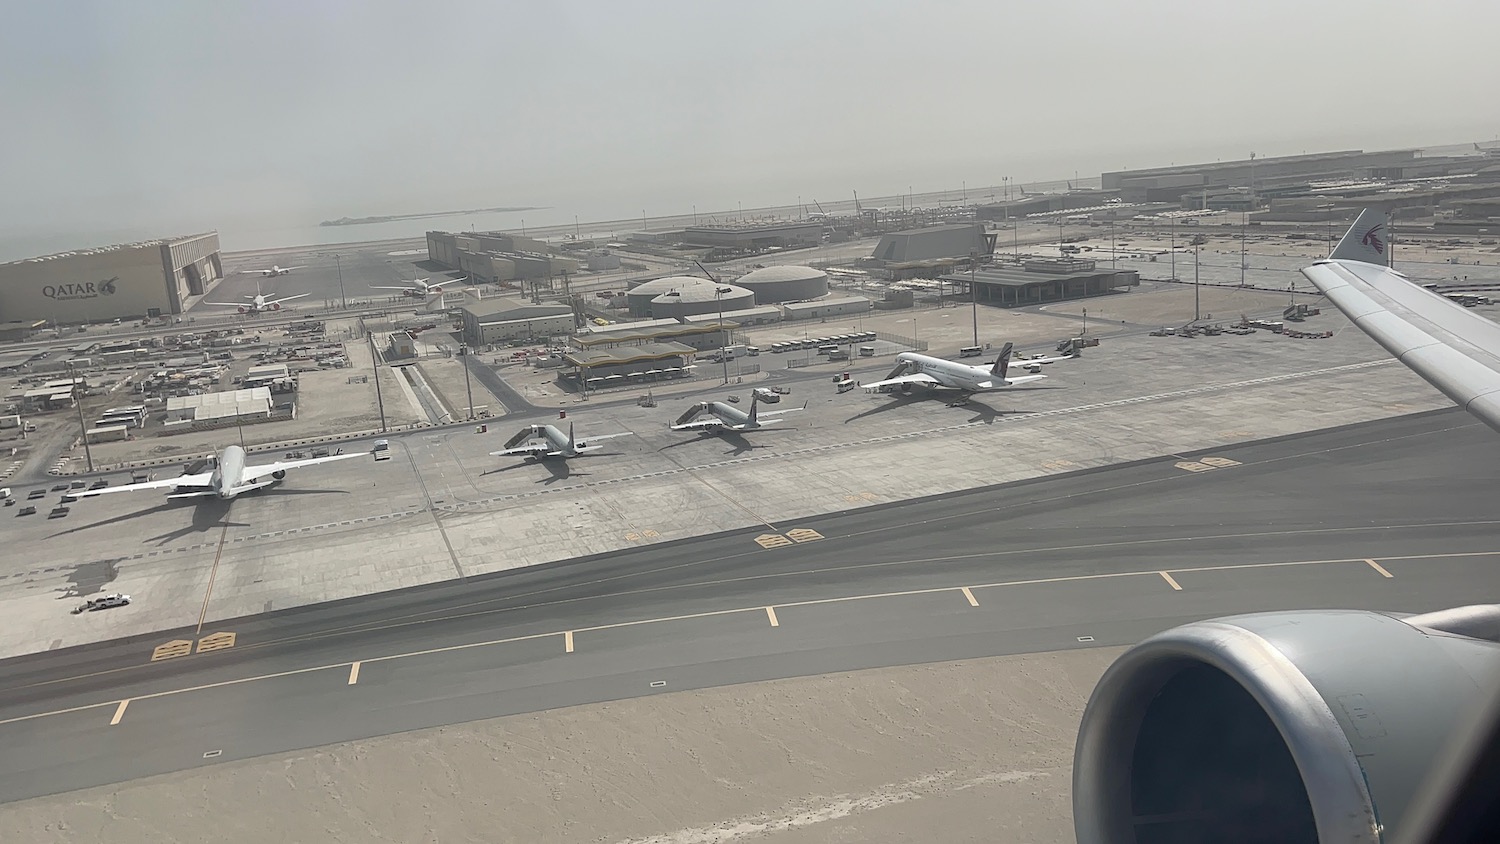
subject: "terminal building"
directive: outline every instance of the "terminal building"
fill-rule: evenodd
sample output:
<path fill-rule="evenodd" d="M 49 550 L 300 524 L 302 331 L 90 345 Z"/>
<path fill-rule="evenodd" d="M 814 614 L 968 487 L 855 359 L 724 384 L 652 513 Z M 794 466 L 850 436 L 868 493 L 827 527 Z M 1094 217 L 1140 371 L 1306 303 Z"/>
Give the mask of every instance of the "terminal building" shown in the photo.
<path fill-rule="evenodd" d="M 70 325 L 182 313 L 186 300 L 209 292 L 223 276 L 218 233 L 212 233 L 81 250 L 0 264 L 0 314 L 7 321 L 43 321 Z"/>

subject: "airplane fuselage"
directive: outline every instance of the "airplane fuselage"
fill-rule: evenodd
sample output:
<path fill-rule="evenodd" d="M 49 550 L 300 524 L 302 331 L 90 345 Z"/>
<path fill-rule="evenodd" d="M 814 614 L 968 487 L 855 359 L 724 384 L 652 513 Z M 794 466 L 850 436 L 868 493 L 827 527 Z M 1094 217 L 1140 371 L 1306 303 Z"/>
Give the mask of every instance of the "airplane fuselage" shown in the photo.
<path fill-rule="evenodd" d="M 897 355 L 897 363 L 906 364 L 909 370 L 927 375 L 940 382 L 932 388 L 943 388 L 979 392 L 1003 388 L 1008 383 L 992 372 L 990 367 L 976 367 L 910 352 L 904 352 Z M 986 383 L 990 386 L 980 386 Z"/>
<path fill-rule="evenodd" d="M 215 495 L 222 500 L 229 500 L 237 495 L 237 490 L 241 485 L 246 459 L 244 448 L 232 444 L 220 452 L 211 479 L 211 485 Z"/>
<path fill-rule="evenodd" d="M 539 428 L 538 432 L 548 444 L 553 452 L 558 452 L 555 456 L 566 458 L 577 456 L 578 452 L 574 451 L 567 434 L 549 424 L 540 426 L 534 426 L 534 430 Z M 554 455 L 543 454 L 542 457 Z"/>

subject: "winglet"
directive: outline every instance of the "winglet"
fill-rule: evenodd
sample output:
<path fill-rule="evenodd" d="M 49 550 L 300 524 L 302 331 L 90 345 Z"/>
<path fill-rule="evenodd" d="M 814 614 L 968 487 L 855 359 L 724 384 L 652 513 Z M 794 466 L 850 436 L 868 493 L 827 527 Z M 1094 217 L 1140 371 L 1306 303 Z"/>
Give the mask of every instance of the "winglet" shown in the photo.
<path fill-rule="evenodd" d="M 1333 260 L 1349 260 L 1389 267 L 1389 220 L 1386 212 L 1365 207 L 1361 212 L 1351 228 L 1340 241 L 1329 257 Z"/>
<path fill-rule="evenodd" d="M 1007 342 L 1002 348 L 991 370 L 991 374 L 998 376 L 1003 381 L 1005 380 L 1013 347 L 1013 343 Z"/>

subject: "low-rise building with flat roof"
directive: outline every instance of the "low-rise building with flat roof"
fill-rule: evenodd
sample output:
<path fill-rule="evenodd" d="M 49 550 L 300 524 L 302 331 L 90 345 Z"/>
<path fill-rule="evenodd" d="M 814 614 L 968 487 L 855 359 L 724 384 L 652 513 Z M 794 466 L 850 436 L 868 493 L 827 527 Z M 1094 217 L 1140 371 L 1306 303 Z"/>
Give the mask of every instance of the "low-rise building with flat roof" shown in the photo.
<path fill-rule="evenodd" d="M 871 300 L 861 297 L 828 297 L 823 299 L 808 302 L 790 303 L 781 306 L 786 320 L 818 319 L 845 314 L 860 314 L 872 309 Z"/>
<path fill-rule="evenodd" d="M 1114 269 L 1098 266 L 1095 261 L 1086 259 L 1033 259 L 1021 267 L 985 267 L 972 274 L 964 272 L 942 276 L 940 280 L 967 292 L 971 281 L 977 289 L 975 296 L 980 303 L 1009 307 L 1101 295 L 1139 285 L 1139 273 L 1134 270 Z"/>
<path fill-rule="evenodd" d="M 575 328 L 574 312 L 570 306 L 563 304 L 536 304 L 508 298 L 466 300 L 460 309 L 463 325 L 462 335 L 465 342 L 472 346 L 486 346 L 570 334 Z"/>

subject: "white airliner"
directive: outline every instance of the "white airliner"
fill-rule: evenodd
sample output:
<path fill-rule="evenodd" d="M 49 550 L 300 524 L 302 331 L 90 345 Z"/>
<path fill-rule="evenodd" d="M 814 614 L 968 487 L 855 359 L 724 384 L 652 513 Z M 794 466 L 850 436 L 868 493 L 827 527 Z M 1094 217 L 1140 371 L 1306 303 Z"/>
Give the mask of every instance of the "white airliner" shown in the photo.
<path fill-rule="evenodd" d="M 1385 212 L 1365 208 L 1328 258 L 1300 271 L 1350 320 L 1405 365 L 1489 426 L 1500 432 L 1500 325 L 1412 281 L 1389 267 L 1389 227 Z"/>
<path fill-rule="evenodd" d="M 560 457 L 565 459 L 600 450 L 605 447 L 591 444 L 598 441 L 620 437 L 629 436 L 631 431 L 590 437 L 585 440 L 575 439 L 573 423 L 570 423 L 567 435 L 552 425 L 532 425 L 522 430 L 505 443 L 505 447 L 501 451 L 490 452 L 491 456 L 530 456 L 538 458 Z"/>
<path fill-rule="evenodd" d="M 161 488 L 170 488 L 169 499 L 201 497 L 215 497 L 222 500 L 229 500 L 240 494 L 265 487 L 283 479 L 289 469 L 363 456 L 364 452 L 351 453 L 297 460 L 281 461 L 260 465 L 247 465 L 245 451 L 241 446 L 231 445 L 220 451 L 208 471 L 182 475 L 177 477 L 69 493 L 66 498 L 70 500 L 112 493 Z"/>
<path fill-rule="evenodd" d="M 253 273 L 257 272 L 261 273 L 263 277 L 274 277 L 288 274 L 293 270 L 305 269 L 307 265 L 281 267 L 277 265 L 273 265 L 273 267 L 266 269 L 248 269 L 240 270 L 241 273 Z"/>
<path fill-rule="evenodd" d="M 405 296 L 413 298 L 421 298 L 442 293 L 445 286 L 450 285 L 459 285 L 467 279 L 445 280 L 429 284 L 430 277 L 407 281 L 403 281 L 401 286 L 370 286 L 373 290 L 394 290 L 399 291 Z"/>
<path fill-rule="evenodd" d="M 235 307 L 242 314 L 256 314 L 280 310 L 282 303 L 309 296 L 311 293 L 305 293 L 282 297 L 274 298 L 274 294 L 269 295 L 261 293 L 257 285 L 257 294 L 244 296 L 250 301 L 239 303 L 203 302 L 203 304 L 214 306 Z"/>
<path fill-rule="evenodd" d="M 758 408 L 758 397 L 753 393 L 748 412 L 742 411 L 728 404 L 716 401 L 699 402 L 679 417 L 669 428 L 674 431 L 695 430 L 708 432 L 725 431 L 740 432 L 754 430 L 783 421 L 779 416 L 785 413 L 805 410 L 805 405 L 801 408 L 792 408 L 761 412 Z"/>
<path fill-rule="evenodd" d="M 1018 376 L 1009 376 L 1013 343 L 1006 343 L 991 366 L 973 366 L 910 352 L 898 353 L 896 367 L 884 380 L 862 385 L 867 391 L 883 391 L 891 387 L 898 387 L 904 392 L 909 392 L 912 386 L 917 385 L 937 390 L 955 390 L 967 394 L 1000 390 L 1043 379 L 1047 376 L 1036 374 L 1042 365 L 1072 359 L 1068 357 L 1044 357 L 1016 361 L 1015 365 L 1028 370 L 1033 374 Z"/>

